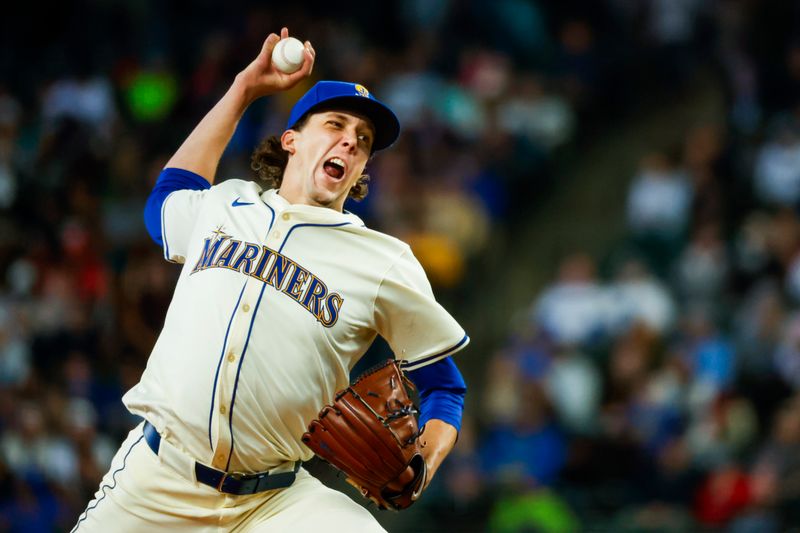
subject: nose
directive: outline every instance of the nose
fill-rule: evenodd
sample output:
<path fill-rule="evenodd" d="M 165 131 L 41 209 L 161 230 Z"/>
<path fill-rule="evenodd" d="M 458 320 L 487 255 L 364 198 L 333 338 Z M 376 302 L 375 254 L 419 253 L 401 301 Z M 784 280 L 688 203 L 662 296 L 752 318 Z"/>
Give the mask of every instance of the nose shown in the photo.
<path fill-rule="evenodd" d="M 345 129 L 342 133 L 342 138 L 341 143 L 348 151 L 353 152 L 357 147 L 358 138 L 355 130 Z"/>

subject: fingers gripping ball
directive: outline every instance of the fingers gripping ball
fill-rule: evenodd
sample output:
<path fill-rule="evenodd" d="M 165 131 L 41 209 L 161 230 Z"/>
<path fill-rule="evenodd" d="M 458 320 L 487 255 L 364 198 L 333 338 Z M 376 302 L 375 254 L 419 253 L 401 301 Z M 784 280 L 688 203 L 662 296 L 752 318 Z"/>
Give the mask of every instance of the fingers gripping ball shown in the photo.
<path fill-rule="evenodd" d="M 408 507 L 416 500 L 425 484 L 427 469 L 420 450 L 418 425 L 414 415 L 416 411 L 406 389 L 410 384 L 394 361 L 389 360 L 382 365 L 366 373 L 348 388 L 336 394 L 333 404 L 324 407 L 302 438 L 303 442 L 321 458 L 344 472 L 348 477 L 348 482 L 360 490 L 363 495 L 376 503 L 380 508 L 398 510 Z"/>
<path fill-rule="evenodd" d="M 301 68 L 304 62 L 304 46 L 301 41 L 293 37 L 289 37 L 279 41 L 275 46 L 272 53 L 272 63 L 281 71 L 288 74 L 294 73 Z"/>

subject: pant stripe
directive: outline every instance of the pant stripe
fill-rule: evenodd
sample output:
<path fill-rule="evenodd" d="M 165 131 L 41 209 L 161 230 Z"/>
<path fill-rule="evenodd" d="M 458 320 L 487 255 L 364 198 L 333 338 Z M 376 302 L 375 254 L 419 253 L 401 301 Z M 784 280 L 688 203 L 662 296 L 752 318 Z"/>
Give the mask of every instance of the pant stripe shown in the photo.
<path fill-rule="evenodd" d="M 127 459 L 134 447 L 143 440 L 144 436 L 142 434 L 131 446 L 123 459 L 123 463 L 121 467 L 116 470 L 112 473 L 112 481 L 111 485 L 107 485 L 101 486 L 100 491 L 103 493 L 101 497 L 96 500 L 93 505 L 90 505 L 84 512 L 70 533 L 74 533 L 80 525 L 87 517 L 90 510 L 96 508 L 99 503 L 104 499 L 107 494 L 105 489 L 112 490 L 116 485 L 116 474 L 125 469 Z"/>

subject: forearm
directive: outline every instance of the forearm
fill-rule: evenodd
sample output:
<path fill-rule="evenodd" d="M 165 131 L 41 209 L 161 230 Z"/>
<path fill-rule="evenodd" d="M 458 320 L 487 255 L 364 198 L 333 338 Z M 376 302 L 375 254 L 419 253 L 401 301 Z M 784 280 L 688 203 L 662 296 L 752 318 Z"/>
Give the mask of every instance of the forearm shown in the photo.
<path fill-rule="evenodd" d="M 458 433 L 455 427 L 439 419 L 433 419 L 428 421 L 420 438 L 422 454 L 426 463 L 428 474 L 426 485 L 429 484 L 442 462 L 452 449 L 456 441 Z"/>
<path fill-rule="evenodd" d="M 178 168 L 190 171 L 201 176 L 213 184 L 218 164 L 223 152 L 230 141 L 240 119 L 251 102 L 241 78 L 238 75 L 234 82 L 225 94 L 200 122 L 166 164 L 166 168 Z"/>

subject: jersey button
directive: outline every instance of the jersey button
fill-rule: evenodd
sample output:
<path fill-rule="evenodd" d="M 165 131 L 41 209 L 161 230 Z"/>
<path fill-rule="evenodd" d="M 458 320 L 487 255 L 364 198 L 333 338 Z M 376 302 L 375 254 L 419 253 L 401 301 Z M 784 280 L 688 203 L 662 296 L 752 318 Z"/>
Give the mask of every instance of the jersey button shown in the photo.
<path fill-rule="evenodd" d="M 223 454 L 218 454 L 216 458 L 218 462 L 220 462 L 224 461 L 225 458 Z"/>
<path fill-rule="evenodd" d="M 221 414 L 225 415 L 227 410 L 226 407 L 224 405 L 222 405 L 219 410 Z"/>
<path fill-rule="evenodd" d="M 236 356 L 235 355 L 233 352 L 230 352 L 227 357 L 228 361 L 231 362 L 235 361 Z"/>
<path fill-rule="evenodd" d="M 249 304 L 245 304 L 247 303 L 243 304 L 242 309 L 244 312 L 248 312 L 250 309 L 250 308 Z"/>
<path fill-rule="evenodd" d="M 283 215 L 282 213 L 282 218 L 284 221 L 288 221 L 291 217 L 290 214 L 286 213 L 284 213 Z"/>
<path fill-rule="evenodd" d="M 280 234 L 281 235 L 279 231 L 275 231 L 272 233 L 272 237 L 276 239 L 280 238 Z"/>

